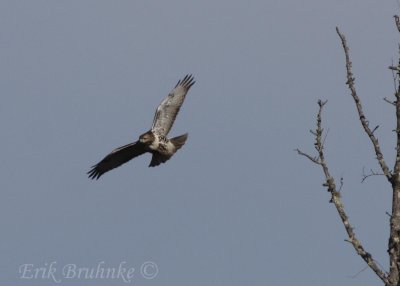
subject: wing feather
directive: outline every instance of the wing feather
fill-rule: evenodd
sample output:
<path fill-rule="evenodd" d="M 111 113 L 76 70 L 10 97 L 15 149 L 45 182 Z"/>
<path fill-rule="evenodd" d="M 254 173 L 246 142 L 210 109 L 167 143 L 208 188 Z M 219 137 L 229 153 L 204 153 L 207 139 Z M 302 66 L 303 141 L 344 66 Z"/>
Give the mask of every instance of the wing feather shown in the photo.
<path fill-rule="evenodd" d="M 153 152 L 152 158 L 150 163 L 149 166 L 150 167 L 154 167 L 160 165 L 162 163 L 164 163 L 172 157 L 173 156 L 168 155 L 164 155 L 157 152 Z"/>
<path fill-rule="evenodd" d="M 181 107 L 184 101 L 186 95 L 191 86 L 195 83 L 194 79 L 192 75 L 186 75 L 183 79 L 178 81 L 177 85 L 161 103 L 158 107 L 155 114 L 151 130 L 156 133 L 160 135 L 166 136 L 170 130 Z"/>
<path fill-rule="evenodd" d="M 137 141 L 133 143 L 128 144 L 115 149 L 102 160 L 97 164 L 91 167 L 92 169 L 87 173 L 91 179 L 98 179 L 105 173 L 115 168 L 116 168 L 132 159 L 145 153 L 146 150 L 144 145 Z"/>

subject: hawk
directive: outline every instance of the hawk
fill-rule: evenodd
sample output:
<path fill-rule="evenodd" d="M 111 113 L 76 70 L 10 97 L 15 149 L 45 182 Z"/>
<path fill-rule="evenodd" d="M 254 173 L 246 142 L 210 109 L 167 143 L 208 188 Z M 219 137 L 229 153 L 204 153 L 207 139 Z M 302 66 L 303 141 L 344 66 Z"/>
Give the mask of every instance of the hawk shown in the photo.
<path fill-rule="evenodd" d="M 186 95 L 188 91 L 195 82 L 192 75 L 187 75 L 181 80 L 179 80 L 175 87 L 161 103 L 156 110 L 152 126 L 150 130 L 139 136 L 139 140 L 135 142 L 119 147 L 115 149 L 97 164 L 91 167 L 92 169 L 87 173 L 90 179 L 99 179 L 105 173 L 147 152 L 152 154 L 152 158 L 149 167 L 154 167 L 169 160 L 185 143 L 188 137 L 188 133 L 172 138 L 166 138 L 184 101 Z"/>

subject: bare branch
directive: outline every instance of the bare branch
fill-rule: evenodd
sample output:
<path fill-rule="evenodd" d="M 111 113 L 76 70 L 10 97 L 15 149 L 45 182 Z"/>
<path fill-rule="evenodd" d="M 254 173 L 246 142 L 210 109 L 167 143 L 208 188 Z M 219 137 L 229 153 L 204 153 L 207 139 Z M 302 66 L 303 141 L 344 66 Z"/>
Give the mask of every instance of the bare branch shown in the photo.
<path fill-rule="evenodd" d="M 318 165 L 321 166 L 325 176 L 325 182 L 322 186 L 326 187 L 331 196 L 330 202 L 334 204 L 347 233 L 348 237 L 347 241 L 352 244 L 353 247 L 357 253 L 386 285 L 387 286 L 392 286 L 389 282 L 387 276 L 370 254 L 364 248 L 361 243 L 357 238 L 354 232 L 353 228 L 345 211 L 340 195 L 340 191 L 343 185 L 343 179 L 341 179 L 339 192 L 337 190 L 334 178 L 330 174 L 324 155 L 324 146 L 322 140 L 322 134 L 323 132 L 321 120 L 323 106 L 327 103 L 320 100 L 318 101 L 319 109 L 317 116 L 317 127 L 315 133 L 315 141 L 314 145 L 318 153 Z M 304 153 L 297 149 L 297 152 L 313 161 L 311 156 Z"/>
<path fill-rule="evenodd" d="M 400 93 L 399 89 L 395 92 L 396 102 L 395 100 L 396 108 L 396 120 L 397 118 L 396 127 L 397 140 L 396 149 L 396 158 L 392 183 L 393 194 L 392 195 L 392 211 L 390 219 L 390 236 L 388 246 L 388 251 L 390 259 L 390 271 L 389 280 L 394 285 L 398 286 L 400 283 Z M 397 69 L 397 79 L 400 80 L 400 69 Z M 399 23 L 399 19 L 400 18 L 396 17 L 396 25 Z M 400 44 L 399 46 L 399 52 L 400 50 Z M 398 66 L 400 67 L 400 61 Z"/>
<path fill-rule="evenodd" d="M 379 125 L 378 125 L 372 130 L 372 134 L 374 134 L 374 133 L 379 127 Z"/>
<path fill-rule="evenodd" d="M 384 176 L 384 174 L 382 173 L 377 172 L 371 169 L 370 168 L 370 173 L 368 174 L 365 173 L 365 168 L 363 168 L 363 177 L 361 181 L 362 184 L 367 178 L 368 178 L 372 176 Z"/>
<path fill-rule="evenodd" d="M 357 109 L 360 121 L 366 133 L 370 139 L 373 145 L 377 159 L 380 165 L 382 170 L 389 182 L 391 182 L 392 178 L 392 174 L 387 165 L 382 154 L 378 140 L 370 129 L 369 127 L 369 123 L 364 114 L 363 111 L 361 102 L 357 94 L 354 83 L 355 79 L 352 72 L 352 64 L 350 60 L 349 53 L 349 49 L 344 35 L 340 33 L 339 29 L 340 28 L 336 27 L 336 31 L 339 36 L 340 37 L 345 54 L 347 75 L 347 80 L 346 84 L 347 84 L 351 92 L 351 94 L 355 102 Z"/>
<path fill-rule="evenodd" d="M 359 274 L 363 272 L 367 269 L 368 269 L 368 266 L 365 266 L 364 268 L 359 271 L 355 274 L 353 275 L 349 275 L 348 277 L 353 279 L 357 277 Z"/>
<path fill-rule="evenodd" d="M 314 163 L 320 165 L 319 159 L 317 157 L 313 157 L 310 155 L 301 151 L 302 150 L 296 149 L 294 150 L 297 151 L 298 154 L 304 156 Z"/>
<path fill-rule="evenodd" d="M 394 106 L 396 106 L 396 103 L 390 100 L 389 101 L 386 97 L 382 99 L 384 100 L 384 101 Z"/>

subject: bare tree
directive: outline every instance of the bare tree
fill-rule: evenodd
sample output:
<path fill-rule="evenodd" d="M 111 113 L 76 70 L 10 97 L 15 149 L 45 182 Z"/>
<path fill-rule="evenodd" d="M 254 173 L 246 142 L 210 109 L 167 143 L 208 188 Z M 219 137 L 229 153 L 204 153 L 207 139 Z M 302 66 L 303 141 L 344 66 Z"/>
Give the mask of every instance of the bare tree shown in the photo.
<path fill-rule="evenodd" d="M 363 180 L 370 176 L 377 175 L 383 175 L 390 184 L 392 188 L 392 212 L 390 216 L 390 235 L 388 245 L 388 252 L 390 264 L 388 272 L 386 271 L 376 262 L 371 254 L 365 250 L 362 244 L 358 239 L 350 222 L 341 199 L 340 192 L 342 185 L 342 178 L 340 181 L 339 190 L 336 184 L 335 179 L 331 176 L 325 156 L 324 151 L 324 131 L 322 127 L 322 112 L 327 101 L 318 100 L 319 109 L 317 115 L 317 119 L 316 130 L 311 132 L 315 139 L 314 145 L 316 150 L 316 155 L 312 156 L 296 148 L 299 155 L 305 156 L 315 164 L 321 166 L 325 177 L 325 181 L 324 185 L 332 196 L 330 202 L 334 204 L 346 231 L 348 237 L 347 241 L 351 244 L 359 256 L 366 262 L 368 266 L 383 282 L 386 286 L 400 286 L 400 179 L 400 93 L 399 89 L 400 83 L 400 59 L 397 66 L 392 66 L 388 68 L 394 71 L 395 87 L 395 100 L 391 101 L 385 98 L 384 100 L 395 106 L 397 122 L 395 131 L 397 136 L 396 157 L 393 172 L 386 163 L 377 138 L 374 133 L 378 127 L 370 128 L 369 122 L 364 114 L 361 101 L 357 94 L 355 86 L 355 79 L 352 72 L 352 64 L 350 60 L 349 49 L 344 35 L 336 27 L 336 31 L 339 37 L 344 51 L 346 68 L 347 84 L 355 104 L 362 127 L 372 144 L 378 162 L 381 170 L 380 172 L 371 171 L 371 173 L 363 175 Z M 395 16 L 395 23 L 400 33 L 400 26 L 399 17 Z"/>

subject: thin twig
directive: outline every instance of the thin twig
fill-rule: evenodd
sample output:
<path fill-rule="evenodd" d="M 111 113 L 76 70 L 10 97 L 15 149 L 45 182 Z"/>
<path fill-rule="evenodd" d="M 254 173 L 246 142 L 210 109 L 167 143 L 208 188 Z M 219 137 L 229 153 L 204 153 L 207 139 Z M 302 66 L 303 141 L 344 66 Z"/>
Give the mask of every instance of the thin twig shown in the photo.
<path fill-rule="evenodd" d="M 386 98 L 383 98 L 384 101 L 394 106 L 396 106 L 396 103 L 390 100 L 385 97 Z"/>
<path fill-rule="evenodd" d="M 319 159 L 317 157 L 313 157 L 306 153 L 305 153 L 298 149 L 295 149 L 296 152 L 300 155 L 304 156 L 314 163 L 320 165 Z"/>
<path fill-rule="evenodd" d="M 353 275 L 349 275 L 348 277 L 353 279 L 357 277 L 359 274 L 363 272 L 367 269 L 368 269 L 368 266 L 365 266 L 364 268 L 359 271 L 355 274 Z"/>
<path fill-rule="evenodd" d="M 324 146 L 326 140 L 329 133 L 330 129 L 328 128 L 327 132 L 326 132 L 324 137 L 322 141 L 322 145 Z"/>
<path fill-rule="evenodd" d="M 368 178 L 372 176 L 384 176 L 384 174 L 382 173 L 377 172 L 371 169 L 370 168 L 370 173 L 368 174 L 365 173 L 365 168 L 363 168 L 363 177 L 361 181 L 362 184 L 367 178 Z"/>
<path fill-rule="evenodd" d="M 374 133 L 379 127 L 379 125 L 378 125 L 372 130 L 372 134 L 374 134 Z"/>
<path fill-rule="evenodd" d="M 344 184 L 343 180 L 344 180 L 342 176 L 340 179 L 340 186 L 338 192 L 341 192 L 342 190 L 342 188 Z"/>

